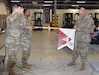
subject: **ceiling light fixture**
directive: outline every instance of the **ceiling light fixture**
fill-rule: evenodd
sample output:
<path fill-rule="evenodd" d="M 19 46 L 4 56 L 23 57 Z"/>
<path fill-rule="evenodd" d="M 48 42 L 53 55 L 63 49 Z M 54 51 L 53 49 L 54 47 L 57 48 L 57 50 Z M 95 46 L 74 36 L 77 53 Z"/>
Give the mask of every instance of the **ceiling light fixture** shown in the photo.
<path fill-rule="evenodd" d="M 51 4 L 45 4 L 42 6 L 51 6 Z"/>
<path fill-rule="evenodd" d="M 38 2 L 36 1 L 32 1 L 32 4 L 38 4 Z"/>
<path fill-rule="evenodd" d="M 80 6 L 78 5 L 72 5 L 70 6 L 76 7 Z"/>
<path fill-rule="evenodd" d="M 53 3 L 53 1 L 44 1 L 44 3 Z"/>
<path fill-rule="evenodd" d="M 77 1 L 77 3 L 87 3 L 84 1 Z"/>
<path fill-rule="evenodd" d="M 21 1 L 15 0 L 11 0 L 11 2 L 19 2 Z"/>

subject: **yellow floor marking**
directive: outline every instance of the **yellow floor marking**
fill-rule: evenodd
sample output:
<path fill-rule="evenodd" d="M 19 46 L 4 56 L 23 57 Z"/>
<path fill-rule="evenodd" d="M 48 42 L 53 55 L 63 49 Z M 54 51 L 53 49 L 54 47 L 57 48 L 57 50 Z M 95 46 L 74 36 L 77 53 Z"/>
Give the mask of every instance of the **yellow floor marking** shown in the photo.
<path fill-rule="evenodd" d="M 29 55 L 33 57 L 34 56 L 71 56 L 73 54 L 33 54 Z M 88 54 L 88 56 L 99 56 L 99 54 Z M 19 52 L 18 56 L 22 56 L 21 52 L 20 54 Z"/>

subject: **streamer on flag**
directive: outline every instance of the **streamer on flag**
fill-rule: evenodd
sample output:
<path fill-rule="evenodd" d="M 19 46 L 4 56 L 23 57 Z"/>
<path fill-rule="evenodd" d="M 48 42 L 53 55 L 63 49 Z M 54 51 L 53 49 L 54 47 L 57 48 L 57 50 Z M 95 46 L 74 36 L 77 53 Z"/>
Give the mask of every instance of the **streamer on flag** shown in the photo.
<path fill-rule="evenodd" d="M 61 28 L 59 28 L 58 39 L 58 50 L 61 49 L 66 46 L 72 50 L 74 49 L 74 45 L 75 35 L 75 31 L 77 30 L 73 29 Z"/>

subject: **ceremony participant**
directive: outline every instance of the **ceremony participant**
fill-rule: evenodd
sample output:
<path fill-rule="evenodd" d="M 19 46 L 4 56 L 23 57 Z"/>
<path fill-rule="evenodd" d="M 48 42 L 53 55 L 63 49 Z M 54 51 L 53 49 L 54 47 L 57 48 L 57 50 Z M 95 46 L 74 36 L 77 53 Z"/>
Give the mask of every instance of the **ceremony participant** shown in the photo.
<path fill-rule="evenodd" d="M 72 61 L 66 65 L 71 66 L 72 66 L 76 64 L 76 61 L 78 57 L 78 54 L 80 54 L 82 64 L 80 70 L 85 70 L 85 66 L 87 59 L 87 55 L 89 47 L 91 41 L 91 37 L 90 34 L 94 32 L 94 27 L 95 27 L 93 19 L 87 15 L 86 9 L 82 7 L 81 9 L 80 7 L 79 13 L 79 17 L 74 26 L 74 29 L 76 29 L 77 37 L 76 48 L 73 52 Z"/>
<path fill-rule="evenodd" d="M 8 58 L 7 67 L 8 75 L 19 75 L 14 72 L 14 67 L 16 63 L 17 59 L 17 52 L 19 48 L 20 40 L 20 20 L 22 16 L 21 16 L 23 12 L 21 11 L 23 10 L 21 6 L 19 6 L 21 5 L 16 3 L 12 5 L 12 12 L 7 18 L 7 25 L 6 38 L 5 43 L 6 49 L 8 52 Z"/>
<path fill-rule="evenodd" d="M 27 26 L 31 26 L 32 25 L 29 20 L 28 18 L 30 15 L 30 10 L 28 9 L 24 9 L 23 11 L 24 15 L 23 19 L 22 17 L 20 24 L 21 23 L 20 27 L 21 35 L 20 34 L 21 41 L 20 39 L 21 43 L 22 55 L 22 59 L 23 67 L 27 69 L 29 69 L 33 66 L 32 65 L 28 63 L 28 60 L 30 56 L 31 50 L 31 40 L 32 28 L 26 28 Z"/>

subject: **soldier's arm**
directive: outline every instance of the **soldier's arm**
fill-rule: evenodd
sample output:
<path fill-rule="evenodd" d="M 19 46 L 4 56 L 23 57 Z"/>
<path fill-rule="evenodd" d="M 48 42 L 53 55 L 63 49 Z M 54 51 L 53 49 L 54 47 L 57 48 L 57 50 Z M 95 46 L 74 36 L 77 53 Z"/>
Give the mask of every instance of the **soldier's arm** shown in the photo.
<path fill-rule="evenodd" d="M 82 30 L 81 29 L 75 25 L 74 28 L 75 29 L 78 31 Z"/>
<path fill-rule="evenodd" d="M 78 31 L 80 31 L 80 29 L 78 25 L 78 21 L 76 21 L 74 27 L 72 27 Z"/>
<path fill-rule="evenodd" d="M 21 19 L 20 24 L 20 30 L 22 34 L 27 33 L 29 30 L 29 28 L 27 28 L 27 22 L 26 18 L 23 17 L 23 19 Z"/>
<path fill-rule="evenodd" d="M 88 27 L 89 33 L 94 33 L 95 23 L 94 25 L 94 21 L 91 17 L 90 20 L 88 24 Z"/>
<path fill-rule="evenodd" d="M 17 20 L 18 14 L 16 12 L 15 14 L 8 16 L 6 21 L 7 25 L 7 29 L 11 29 L 11 24 L 14 24 Z"/>
<path fill-rule="evenodd" d="M 14 23 L 18 18 L 18 13 L 16 13 L 8 17 L 8 19 L 10 23 Z"/>
<path fill-rule="evenodd" d="M 27 25 L 26 20 L 24 17 L 20 20 L 20 28 L 22 29 L 26 29 L 26 23 Z"/>

